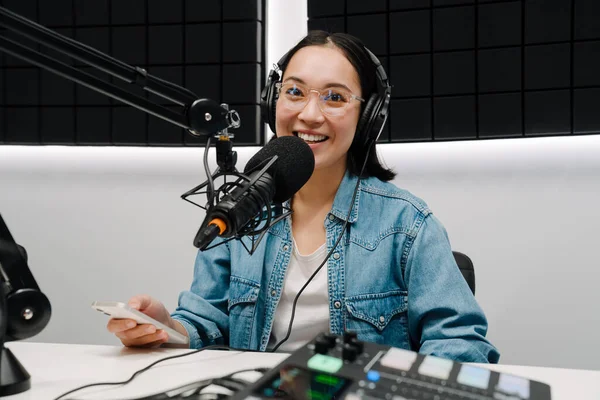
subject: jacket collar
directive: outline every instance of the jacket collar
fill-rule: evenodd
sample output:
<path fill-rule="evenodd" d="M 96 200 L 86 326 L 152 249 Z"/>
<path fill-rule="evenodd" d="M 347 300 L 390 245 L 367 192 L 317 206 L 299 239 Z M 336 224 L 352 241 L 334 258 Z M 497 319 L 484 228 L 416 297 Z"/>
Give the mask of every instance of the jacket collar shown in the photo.
<path fill-rule="evenodd" d="M 354 190 L 357 183 L 358 177 L 346 171 L 346 172 L 337 190 L 331 210 L 329 214 L 334 216 L 340 220 L 345 221 L 348 214 L 348 211 Z M 291 220 L 289 217 L 272 226 L 269 231 L 273 234 L 285 237 L 288 236 L 284 233 L 289 230 Z M 357 194 L 351 214 L 350 213 L 349 223 L 353 223 L 358 219 L 360 195 L 361 193 L 362 181 L 359 185 Z M 290 208 L 290 200 L 287 200 L 282 204 L 286 207 Z"/>
<path fill-rule="evenodd" d="M 352 174 L 348 171 L 346 171 L 336 194 L 330 214 L 344 221 L 346 220 L 354 191 L 358 180 L 358 177 Z M 362 182 L 360 182 L 353 208 L 348 221 L 350 223 L 354 223 L 358 218 L 359 208 L 359 204 Z"/>

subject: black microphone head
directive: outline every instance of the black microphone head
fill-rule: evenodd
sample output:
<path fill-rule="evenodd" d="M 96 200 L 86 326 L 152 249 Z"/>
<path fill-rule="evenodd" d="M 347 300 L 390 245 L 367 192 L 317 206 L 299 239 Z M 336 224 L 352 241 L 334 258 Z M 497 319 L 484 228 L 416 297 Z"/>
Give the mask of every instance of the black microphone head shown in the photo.
<path fill-rule="evenodd" d="M 279 156 L 277 160 L 268 171 L 274 180 L 276 189 L 273 201 L 277 203 L 281 203 L 291 198 L 308 180 L 313 173 L 315 164 L 314 155 L 310 147 L 300 138 L 293 136 L 278 137 L 270 141 L 249 160 L 244 169 L 244 173 L 248 174 L 263 167 L 269 159 L 276 155 Z"/>

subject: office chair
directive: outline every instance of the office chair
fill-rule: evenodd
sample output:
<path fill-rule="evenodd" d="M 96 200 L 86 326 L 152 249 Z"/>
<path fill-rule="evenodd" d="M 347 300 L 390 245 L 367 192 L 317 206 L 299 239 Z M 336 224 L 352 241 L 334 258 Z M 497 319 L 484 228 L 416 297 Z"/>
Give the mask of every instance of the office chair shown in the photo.
<path fill-rule="evenodd" d="M 473 294 L 475 294 L 475 275 L 473 263 L 469 257 L 461 252 L 453 251 L 454 257 L 460 271 L 467 282 Z"/>

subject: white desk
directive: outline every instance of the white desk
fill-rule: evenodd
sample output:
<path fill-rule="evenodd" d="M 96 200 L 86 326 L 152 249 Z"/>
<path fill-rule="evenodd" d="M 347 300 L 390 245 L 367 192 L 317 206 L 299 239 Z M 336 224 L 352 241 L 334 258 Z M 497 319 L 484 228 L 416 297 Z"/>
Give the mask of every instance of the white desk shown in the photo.
<path fill-rule="evenodd" d="M 138 370 L 161 358 L 191 351 L 180 349 L 130 349 L 119 346 L 107 346 L 52 344 L 24 342 L 7 343 L 7 345 L 31 375 L 31 389 L 20 394 L 4 398 L 10 400 L 39 400 L 52 399 L 65 392 L 88 383 L 125 380 Z M 246 368 L 271 367 L 287 357 L 288 354 L 251 353 L 216 351 L 206 351 L 185 357 L 164 362 L 139 375 L 130 383 L 123 387 L 96 387 L 75 393 L 67 398 L 80 399 L 129 399 L 155 393 L 207 378 L 219 376 Z M 552 400 L 600 400 L 600 371 L 578 370 L 501 365 L 489 365 L 493 370 L 511 373 L 547 383 L 552 386 Z"/>

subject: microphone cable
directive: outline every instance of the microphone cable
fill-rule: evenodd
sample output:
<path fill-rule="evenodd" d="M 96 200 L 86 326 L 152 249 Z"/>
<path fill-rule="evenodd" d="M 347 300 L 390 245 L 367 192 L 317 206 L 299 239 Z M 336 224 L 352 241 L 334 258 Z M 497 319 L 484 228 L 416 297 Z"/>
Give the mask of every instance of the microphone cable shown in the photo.
<path fill-rule="evenodd" d="M 274 346 L 269 352 L 275 352 L 282 344 L 288 340 L 291 334 L 298 299 L 305 289 L 326 263 L 329 259 L 341 240 L 346 230 L 349 219 L 355 202 L 358 190 L 366 164 L 368 160 L 371 151 L 375 143 L 374 139 L 367 147 L 365 158 L 359 174 L 358 179 L 353 194 L 349 209 L 341 231 L 342 232 L 323 261 L 302 287 L 294 298 L 289 326 L 285 337 Z"/>

